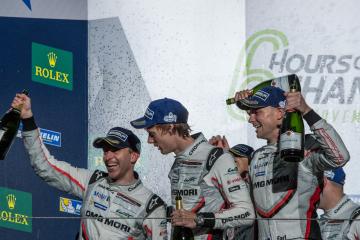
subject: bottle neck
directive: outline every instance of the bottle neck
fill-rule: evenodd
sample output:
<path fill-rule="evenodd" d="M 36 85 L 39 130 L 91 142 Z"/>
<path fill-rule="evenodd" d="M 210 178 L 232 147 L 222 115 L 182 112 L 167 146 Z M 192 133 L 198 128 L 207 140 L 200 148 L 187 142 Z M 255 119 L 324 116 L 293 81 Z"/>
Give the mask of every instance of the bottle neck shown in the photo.
<path fill-rule="evenodd" d="M 19 106 L 15 108 L 14 107 L 10 109 L 12 110 L 9 111 L 13 111 L 16 112 L 20 114 L 22 109 L 22 105 Z"/>
<path fill-rule="evenodd" d="M 176 210 L 180 210 L 183 209 L 182 200 L 176 200 Z"/>
<path fill-rule="evenodd" d="M 290 91 L 292 93 L 297 92 L 297 91 L 295 87 L 296 86 L 291 86 Z M 289 109 L 285 112 L 294 112 L 297 110 L 293 109 Z"/>

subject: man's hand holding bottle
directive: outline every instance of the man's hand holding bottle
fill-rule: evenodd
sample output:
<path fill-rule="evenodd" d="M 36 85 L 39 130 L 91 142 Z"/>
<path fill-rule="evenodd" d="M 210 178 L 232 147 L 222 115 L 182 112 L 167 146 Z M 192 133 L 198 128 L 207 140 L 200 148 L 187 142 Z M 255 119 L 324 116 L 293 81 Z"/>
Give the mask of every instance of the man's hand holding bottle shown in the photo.
<path fill-rule="evenodd" d="M 16 108 L 18 108 L 22 105 L 20 117 L 22 118 L 20 119 L 24 119 L 32 117 L 33 115 L 31 108 L 31 100 L 27 95 L 22 93 L 18 93 L 14 98 L 11 104 L 11 107 Z"/>

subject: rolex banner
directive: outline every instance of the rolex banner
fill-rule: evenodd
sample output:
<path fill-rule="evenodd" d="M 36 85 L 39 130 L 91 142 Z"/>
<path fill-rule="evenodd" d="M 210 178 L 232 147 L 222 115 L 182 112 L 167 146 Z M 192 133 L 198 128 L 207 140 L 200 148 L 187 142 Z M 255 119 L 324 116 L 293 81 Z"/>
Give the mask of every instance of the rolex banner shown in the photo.
<path fill-rule="evenodd" d="M 59 49 L 54 48 L 44 45 L 32 42 L 32 80 L 36 82 L 53 86 L 69 90 L 73 90 L 73 57 L 72 52 L 66 51 Z"/>
<path fill-rule="evenodd" d="M 2 227 L 9 228 L 21 231 L 32 232 L 32 194 L 27 192 L 17 191 L 17 190 L 0 187 L 0 226 Z"/>

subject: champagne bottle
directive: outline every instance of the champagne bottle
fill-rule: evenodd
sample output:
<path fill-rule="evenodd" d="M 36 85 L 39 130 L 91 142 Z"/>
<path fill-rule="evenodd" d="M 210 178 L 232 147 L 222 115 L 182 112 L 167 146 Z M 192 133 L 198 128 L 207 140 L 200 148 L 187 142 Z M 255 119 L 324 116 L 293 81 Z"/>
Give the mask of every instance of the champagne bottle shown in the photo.
<path fill-rule="evenodd" d="M 5 113 L 0 122 L 0 160 L 4 160 L 17 134 L 20 122 L 20 117 L 22 105 L 17 108 L 12 108 Z M 22 90 L 24 94 L 28 95 L 28 94 L 27 90 Z"/>
<path fill-rule="evenodd" d="M 304 156 L 304 126 L 303 119 L 300 112 L 293 109 L 292 110 L 288 110 L 285 114 L 282 124 L 280 132 L 280 141 L 279 139 L 280 155 L 281 159 L 288 162 L 299 162 L 303 160 Z M 300 91 L 300 86 L 295 82 L 293 82 L 290 88 L 290 92 Z"/>
<path fill-rule="evenodd" d="M 289 92 L 290 88 L 290 83 L 296 82 L 295 83 L 300 89 L 300 83 L 298 78 L 297 75 L 293 74 L 290 75 L 284 76 L 268 80 L 262 82 L 258 84 L 250 90 L 252 95 L 253 94 L 255 93 L 259 90 L 265 87 L 270 86 L 274 86 L 280 88 L 286 92 Z M 226 104 L 228 105 L 235 104 L 235 102 L 238 106 L 239 103 L 241 106 L 241 101 L 240 99 L 237 103 L 235 100 L 234 96 L 233 98 L 226 99 Z"/>
<path fill-rule="evenodd" d="M 175 240 L 193 240 L 194 238 L 194 236 L 192 231 L 190 228 L 179 226 L 175 226 L 173 230 L 172 239 Z M 178 193 L 176 197 L 175 196 L 176 206 L 176 210 L 180 210 L 183 209 L 182 198 L 179 193 Z"/>

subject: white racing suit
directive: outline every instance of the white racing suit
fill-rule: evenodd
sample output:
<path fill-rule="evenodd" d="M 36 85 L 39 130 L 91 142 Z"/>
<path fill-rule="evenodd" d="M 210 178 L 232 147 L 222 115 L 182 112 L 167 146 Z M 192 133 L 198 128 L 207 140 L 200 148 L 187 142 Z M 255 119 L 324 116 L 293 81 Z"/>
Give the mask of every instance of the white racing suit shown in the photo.
<path fill-rule="evenodd" d="M 208 142 L 200 132 L 193 136 L 195 140 L 193 144 L 181 153 L 176 156 L 175 161 L 170 171 L 169 176 L 171 183 L 171 190 L 172 204 L 175 205 L 175 198 L 178 192 L 182 196 L 184 209 L 197 213 L 202 213 L 205 218 L 205 227 L 193 230 L 196 239 L 222 239 L 223 229 L 240 226 L 247 227 L 251 226 L 255 217 L 248 187 L 243 179 L 239 175 L 233 156 L 229 153 L 220 148 L 216 148 L 208 143 Z"/>
<path fill-rule="evenodd" d="M 139 179 L 134 184 L 125 186 L 114 183 L 107 177 L 107 173 L 98 170 L 94 171 L 73 167 L 68 163 L 56 160 L 48 151 L 44 145 L 39 135 L 39 130 L 24 131 L 23 136 L 25 147 L 30 156 L 31 164 L 34 169 L 36 174 L 44 180 L 50 185 L 58 189 L 71 194 L 83 200 L 81 211 L 81 223 L 79 239 L 93 240 L 126 239 L 130 240 L 141 239 L 167 239 L 166 224 L 166 215 L 164 203 L 160 198 L 145 187 Z"/>
<path fill-rule="evenodd" d="M 332 126 L 318 116 L 313 110 L 303 116 L 313 133 L 314 143 L 307 143 L 305 139 L 305 155 L 303 161 L 299 163 L 292 163 L 281 161 L 278 146 L 274 144 L 269 144 L 255 151 L 250 166 L 250 174 L 256 211 L 258 215 L 258 236 L 260 240 L 269 239 L 285 240 L 294 239 L 321 239 L 319 226 L 316 220 L 310 220 L 309 218 L 317 218 L 316 211 L 322 187 L 323 171 L 342 166 L 349 160 L 349 154 L 342 140 Z M 287 220 L 290 219 L 300 219 L 306 220 Z M 314 145 L 319 146 L 314 149 Z"/>
<path fill-rule="evenodd" d="M 347 235 L 348 239 L 353 240 L 359 240 L 360 238 L 360 207 L 356 208 L 358 209 L 355 209 L 350 217 L 350 227 L 349 231 Z"/>
<path fill-rule="evenodd" d="M 344 240 L 348 239 L 347 235 L 350 229 L 350 225 L 349 221 L 343 220 L 341 219 L 350 219 L 350 218 L 355 210 L 360 208 L 360 206 L 355 203 L 345 194 L 343 197 L 333 209 L 327 210 L 324 214 L 320 216 L 319 222 L 322 238 L 328 240 Z M 352 224 L 360 224 L 354 221 Z M 348 238 L 351 239 L 356 239 L 354 238 Z"/>

